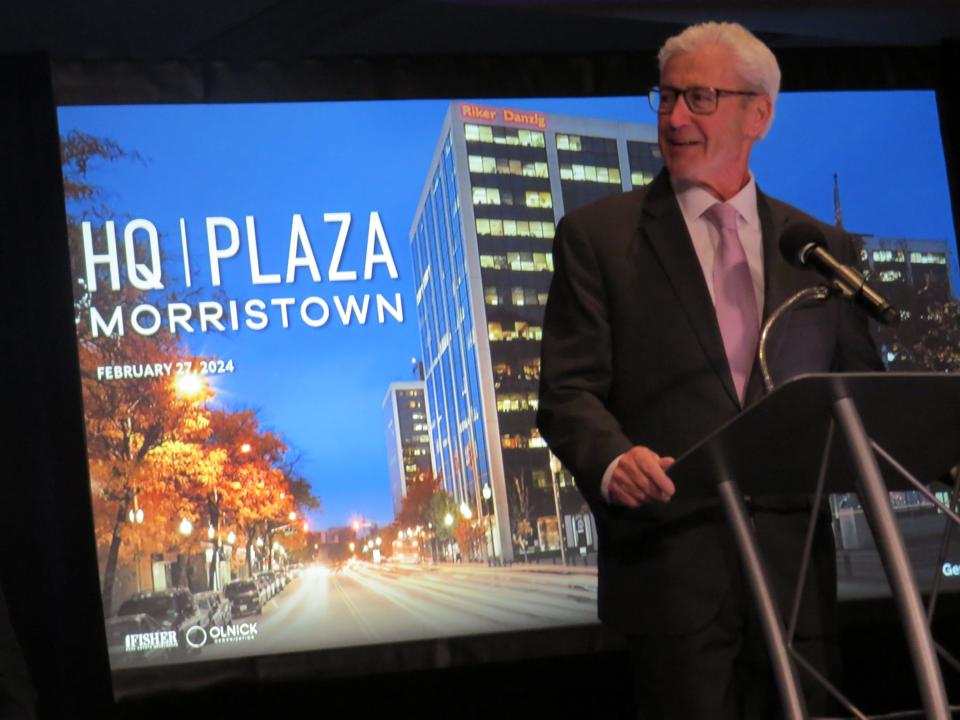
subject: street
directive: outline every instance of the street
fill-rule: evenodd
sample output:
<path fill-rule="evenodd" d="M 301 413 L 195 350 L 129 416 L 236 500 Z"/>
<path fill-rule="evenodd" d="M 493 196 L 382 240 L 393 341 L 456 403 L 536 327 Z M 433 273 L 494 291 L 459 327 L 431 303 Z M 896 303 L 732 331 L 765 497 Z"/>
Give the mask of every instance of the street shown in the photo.
<path fill-rule="evenodd" d="M 319 565 L 308 567 L 281 592 L 264 606 L 263 614 L 235 618 L 232 624 L 257 623 L 256 636 L 249 640 L 218 644 L 208 641 L 199 654 L 182 658 L 190 661 L 352 646 L 589 623 L 596 621 L 596 569 L 555 566 L 515 566 L 507 568 L 493 568 L 477 564 L 402 565 L 353 562 L 336 571 Z"/>

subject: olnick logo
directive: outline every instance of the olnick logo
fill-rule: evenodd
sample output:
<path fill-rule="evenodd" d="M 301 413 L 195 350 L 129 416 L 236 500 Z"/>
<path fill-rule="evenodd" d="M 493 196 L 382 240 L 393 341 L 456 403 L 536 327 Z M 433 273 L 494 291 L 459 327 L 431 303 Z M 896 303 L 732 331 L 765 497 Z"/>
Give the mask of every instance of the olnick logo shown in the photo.
<path fill-rule="evenodd" d="M 190 647 L 196 649 L 202 648 L 209 641 L 218 644 L 254 640 L 258 633 L 257 623 L 241 623 L 225 626 L 213 626 L 208 630 L 199 625 L 193 626 L 185 632 L 185 640 Z"/>

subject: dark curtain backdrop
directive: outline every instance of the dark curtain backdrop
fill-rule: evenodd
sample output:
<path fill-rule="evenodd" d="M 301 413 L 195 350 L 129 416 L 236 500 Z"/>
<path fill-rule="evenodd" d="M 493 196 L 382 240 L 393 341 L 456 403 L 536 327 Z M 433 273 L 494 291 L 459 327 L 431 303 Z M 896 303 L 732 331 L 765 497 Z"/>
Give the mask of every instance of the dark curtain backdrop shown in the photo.
<path fill-rule="evenodd" d="M 105 641 L 103 635 L 86 468 L 77 355 L 73 326 L 72 303 L 55 112 L 49 64 L 43 55 L 0 59 L 0 304 L 0 369 L 2 417 L 0 451 L 0 575 L 9 608 L 39 699 L 43 717 L 92 717 L 110 701 Z"/>
<path fill-rule="evenodd" d="M 331 60 L 284 62 L 57 63 L 52 70 L 45 56 L 0 57 L 0 377 L 3 381 L 0 451 L 0 578 L 45 717 L 92 717 L 105 715 L 111 700 L 87 479 L 55 112 L 55 104 L 147 102 L 234 102 L 413 97 L 597 95 L 642 94 L 656 79 L 652 46 L 630 55 L 584 56 L 561 55 Z M 507 636 L 483 649 L 452 653 L 449 644 L 393 657 L 390 669 L 403 669 L 406 656 L 414 668 L 432 660 L 468 669 L 421 673 L 404 680 L 377 679 L 377 686 L 418 693 L 430 686 L 455 717 L 458 687 L 468 699 L 505 691 L 519 709 L 565 711 L 574 706 L 542 699 L 569 679 L 587 692 L 607 682 L 604 693 L 615 692 L 621 657 L 594 660 L 575 649 L 604 646 L 591 638 L 580 638 L 565 649 L 569 658 L 469 669 L 470 663 L 523 656 L 522 642 Z M 960 89 L 952 70 L 960 64 L 960 41 L 937 48 L 786 50 L 779 52 L 787 90 L 914 88 L 937 88 L 956 226 L 960 181 Z M 886 653 L 875 644 L 894 622 L 889 602 L 867 608 L 849 606 L 850 661 L 877 664 Z M 332 694 L 369 693 L 369 685 L 355 679 L 345 686 L 300 681 L 299 692 L 313 688 Z M 246 684 L 219 691 L 221 700 L 228 695 L 241 713 L 253 692 Z M 894 693 L 913 684 L 905 678 L 885 684 L 873 673 L 873 692 Z M 290 658 L 273 666 L 277 676 L 311 665 L 311 658 Z M 488 700 L 472 706 L 476 712 L 504 712 L 504 706 Z M 150 707 L 175 711 L 175 704 L 135 705 L 139 718 Z M 262 676 L 262 669 L 247 667 L 246 682 Z M 330 662 L 313 662 L 315 673 L 326 674 Z M 534 654 L 551 655 L 546 642 Z M 513 694 L 503 678 L 516 678 Z M 942 603 L 941 612 L 951 612 L 951 603 Z"/>

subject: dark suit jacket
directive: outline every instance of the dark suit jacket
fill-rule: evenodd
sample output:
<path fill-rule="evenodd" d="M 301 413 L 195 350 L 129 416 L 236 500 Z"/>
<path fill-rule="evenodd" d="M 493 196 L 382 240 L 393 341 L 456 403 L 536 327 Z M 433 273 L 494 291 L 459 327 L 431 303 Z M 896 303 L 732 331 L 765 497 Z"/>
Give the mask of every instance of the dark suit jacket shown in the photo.
<path fill-rule="evenodd" d="M 538 425 L 549 446 L 573 474 L 596 519 L 599 537 L 599 613 L 602 620 L 629 632 L 688 633 L 711 621 L 729 585 L 739 560 L 716 501 L 684 499 L 682 486 L 670 502 L 629 509 L 605 503 L 600 494 L 601 477 L 612 459 L 636 445 L 645 445 L 662 455 L 677 456 L 740 411 L 708 288 L 666 172 L 648 186 L 613 196 L 568 214 L 558 226 L 554 249 L 555 272 L 544 319 Z M 862 313 L 848 303 L 833 301 L 796 311 L 782 321 L 768 351 L 772 373 L 776 382 L 810 371 L 883 369 Z M 762 228 L 765 284 L 764 317 L 799 289 L 819 282 L 811 272 L 790 267 L 781 257 L 777 242 L 788 224 L 805 220 L 823 229 L 831 252 L 848 263 L 855 259 L 849 238 L 798 210 L 758 192 L 758 210 Z M 786 513 L 760 545 L 767 551 L 776 592 L 788 598 L 795 579 L 791 573 L 802 544 L 805 516 L 788 519 Z M 829 567 L 809 579 L 806 610 L 811 627 L 821 622 L 817 598 L 833 596 L 834 575 Z M 764 393 L 759 372 L 756 368 L 746 391 L 748 405 Z M 832 537 L 819 537 L 821 556 L 832 547 Z"/>

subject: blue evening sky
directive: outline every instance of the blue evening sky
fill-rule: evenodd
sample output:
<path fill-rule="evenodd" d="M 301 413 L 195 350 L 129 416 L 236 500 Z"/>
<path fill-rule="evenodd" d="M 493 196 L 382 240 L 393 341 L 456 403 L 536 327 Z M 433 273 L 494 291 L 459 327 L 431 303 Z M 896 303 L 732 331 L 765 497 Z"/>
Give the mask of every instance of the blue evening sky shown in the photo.
<path fill-rule="evenodd" d="M 106 204 L 120 216 L 147 218 L 159 228 L 166 263 L 165 288 L 184 291 L 178 218 L 186 219 L 196 300 L 214 297 L 206 248 L 205 217 L 226 216 L 237 222 L 242 234 L 241 252 L 221 264 L 223 282 L 218 294 L 241 304 L 250 298 L 322 296 L 330 305 L 332 319 L 320 329 L 304 326 L 294 305 L 289 329 L 282 329 L 275 309 L 268 330 L 179 334 L 193 354 L 233 360 L 236 372 L 213 379 L 217 402 L 229 408 L 257 408 L 263 425 L 278 432 L 301 458 L 299 472 L 310 481 L 324 508 L 310 517 L 312 529 L 344 525 L 357 516 L 387 524 L 392 518 L 381 402 L 391 381 L 412 379 L 411 358 L 420 355 L 408 233 L 449 101 L 420 100 L 297 104 L 109 106 L 64 107 L 59 110 L 60 134 L 75 130 L 111 139 L 143 159 L 94 164 L 89 179 L 104 189 Z M 839 173 L 846 228 L 879 236 L 947 241 L 957 289 L 956 248 L 935 101 L 932 91 L 892 92 L 798 93 L 781 96 L 772 132 L 754 151 L 753 170 L 762 189 L 831 223 L 833 218 L 833 172 Z M 362 273 L 370 212 L 379 212 L 400 277 L 393 281 L 379 265 L 371 281 L 331 282 L 326 274 L 340 225 L 323 221 L 324 213 L 352 212 L 352 223 L 341 269 Z M 323 280 L 315 285 L 303 268 L 292 285 L 251 285 L 244 217 L 255 216 L 261 273 L 285 273 L 291 218 L 301 213 Z M 482 100 L 490 105 L 652 124 L 656 119 L 643 98 Z M 373 305 L 366 326 L 342 326 L 331 297 L 383 293 L 392 303 L 395 292 L 403 294 L 404 323 L 376 324 Z"/>

